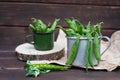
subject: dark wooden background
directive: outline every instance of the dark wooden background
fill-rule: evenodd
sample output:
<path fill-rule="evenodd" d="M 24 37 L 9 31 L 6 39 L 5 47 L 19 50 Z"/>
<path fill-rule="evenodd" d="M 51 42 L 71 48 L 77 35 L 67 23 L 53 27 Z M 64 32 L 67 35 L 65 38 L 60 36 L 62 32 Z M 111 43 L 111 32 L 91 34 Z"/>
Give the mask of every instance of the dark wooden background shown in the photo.
<path fill-rule="evenodd" d="M 0 80 L 27 80 L 25 77 L 25 72 L 23 68 L 24 64 L 24 62 L 22 62 L 16 59 L 15 54 L 15 48 L 20 44 L 25 42 L 25 36 L 31 32 L 28 28 L 28 24 L 31 23 L 31 18 L 35 17 L 36 18 L 42 19 L 42 20 L 47 22 L 45 23 L 51 22 L 56 18 L 60 18 L 61 20 L 59 24 L 65 26 L 63 27 L 67 27 L 67 26 L 64 21 L 64 18 L 69 18 L 73 17 L 79 19 L 85 26 L 90 20 L 92 24 L 103 21 L 104 25 L 102 27 L 102 31 L 103 35 L 106 35 L 110 37 L 112 33 L 118 30 L 120 30 L 120 0 L 0 0 Z M 49 79 L 56 80 L 65 80 L 63 79 L 70 80 L 79 80 L 77 79 L 84 80 L 118 80 L 120 79 L 119 72 L 120 74 L 120 69 L 118 69 L 112 72 L 100 71 L 93 71 L 95 70 L 90 71 L 90 74 L 86 74 L 85 71 L 80 69 L 78 71 L 76 68 L 65 72 L 58 72 L 60 73 L 55 72 L 48 74 L 42 76 L 37 78 L 29 78 L 27 79 L 34 80 L 51 80 Z"/>
<path fill-rule="evenodd" d="M 111 34 L 115 31 L 120 29 L 120 0 L 80 0 L 0 0 L 0 46 L 10 46 L 12 45 L 16 46 L 19 44 L 23 43 L 25 39 L 25 35 L 27 35 L 30 31 L 28 28 L 28 24 L 31 23 L 31 18 L 35 17 L 36 18 L 42 19 L 42 20 L 47 22 L 45 23 L 51 22 L 56 18 L 60 18 L 61 20 L 59 24 L 60 24 L 66 27 L 66 25 L 64 21 L 64 18 L 69 18 L 73 17 L 78 19 L 85 25 L 89 22 L 87 21 L 91 21 L 92 24 L 103 21 L 104 23 L 102 27 L 102 32 L 104 35 L 111 36 Z M 0 48 L 1 50 L 1 47 Z"/>

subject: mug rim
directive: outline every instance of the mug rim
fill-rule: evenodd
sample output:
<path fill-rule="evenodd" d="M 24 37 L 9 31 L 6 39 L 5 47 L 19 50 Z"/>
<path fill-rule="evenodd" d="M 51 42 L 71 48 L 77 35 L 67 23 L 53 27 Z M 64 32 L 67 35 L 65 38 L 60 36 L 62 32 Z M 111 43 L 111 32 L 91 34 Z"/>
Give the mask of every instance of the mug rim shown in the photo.
<path fill-rule="evenodd" d="M 76 39 L 77 37 L 70 36 L 66 36 L 66 38 L 71 39 Z M 80 37 L 80 39 L 85 40 L 89 39 L 86 37 Z M 102 36 L 97 37 L 100 38 L 102 38 Z M 91 38 L 94 39 L 94 37 Z"/>
<path fill-rule="evenodd" d="M 34 34 L 42 34 L 40 35 L 44 34 L 42 35 L 47 34 L 53 34 L 54 31 L 50 32 L 39 32 L 33 31 Z"/>

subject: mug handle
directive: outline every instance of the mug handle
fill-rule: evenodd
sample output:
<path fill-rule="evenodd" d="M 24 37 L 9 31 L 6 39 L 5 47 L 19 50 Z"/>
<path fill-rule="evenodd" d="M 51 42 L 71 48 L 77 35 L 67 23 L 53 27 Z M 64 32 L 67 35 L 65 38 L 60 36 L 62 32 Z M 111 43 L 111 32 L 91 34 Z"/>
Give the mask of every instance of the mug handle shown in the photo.
<path fill-rule="evenodd" d="M 26 42 L 33 45 L 33 44 L 35 44 L 27 39 L 34 36 L 32 34 L 28 34 L 25 38 L 25 42 Z"/>
<path fill-rule="evenodd" d="M 103 55 L 106 50 L 107 52 L 107 50 L 111 45 L 111 39 L 109 37 L 105 36 L 101 36 L 101 39 L 106 39 L 108 41 L 108 45 L 106 49 L 101 53 L 101 57 Z"/>

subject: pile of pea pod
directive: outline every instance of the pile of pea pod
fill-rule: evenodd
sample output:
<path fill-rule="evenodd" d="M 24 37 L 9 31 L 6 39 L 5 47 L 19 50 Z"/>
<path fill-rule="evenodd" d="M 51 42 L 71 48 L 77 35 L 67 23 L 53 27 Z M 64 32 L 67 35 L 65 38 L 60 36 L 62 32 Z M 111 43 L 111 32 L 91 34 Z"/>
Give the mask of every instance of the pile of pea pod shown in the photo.
<path fill-rule="evenodd" d="M 33 30 L 33 31 L 37 33 L 41 32 L 42 33 L 46 33 L 53 32 L 54 31 L 56 27 L 58 22 L 59 22 L 60 19 L 55 19 L 53 23 L 52 24 L 50 23 L 47 25 L 41 20 L 40 19 L 32 18 L 33 22 L 33 24 L 29 24 L 29 28 Z"/>
<path fill-rule="evenodd" d="M 86 26 L 83 26 L 80 22 L 79 20 L 72 18 L 73 19 L 66 18 L 65 21 L 69 27 L 70 28 L 66 28 L 68 29 L 61 27 L 63 26 L 60 26 L 60 30 L 61 28 L 66 35 L 67 36 L 72 37 L 76 37 L 76 40 L 73 44 L 69 54 L 68 58 L 66 62 L 66 65 L 70 65 L 74 62 L 77 52 L 79 45 L 81 36 L 82 38 L 87 38 L 88 42 L 87 40 L 87 46 L 85 55 L 86 55 L 85 59 L 85 63 L 86 71 L 88 71 L 88 66 L 92 67 L 93 69 L 94 67 L 93 60 L 92 56 L 93 58 L 92 54 L 93 56 L 93 53 L 96 59 L 98 62 L 99 63 L 101 59 L 99 49 L 99 38 L 102 34 L 101 33 L 101 25 L 103 22 L 98 23 L 94 25 L 90 25 L 92 24 L 89 22 L 88 23 Z M 94 50 L 94 53 L 93 52 Z"/>

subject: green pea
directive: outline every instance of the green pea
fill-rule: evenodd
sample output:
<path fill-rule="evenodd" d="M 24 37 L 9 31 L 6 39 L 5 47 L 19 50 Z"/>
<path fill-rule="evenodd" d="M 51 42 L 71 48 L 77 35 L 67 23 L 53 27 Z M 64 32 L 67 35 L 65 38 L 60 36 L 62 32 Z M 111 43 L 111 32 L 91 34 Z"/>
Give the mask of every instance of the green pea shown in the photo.
<path fill-rule="evenodd" d="M 59 22 L 60 19 L 55 19 L 50 28 L 47 29 L 47 32 L 51 32 L 55 30 L 56 27 L 58 22 Z"/>
<path fill-rule="evenodd" d="M 101 23 L 96 23 L 98 24 L 94 25 L 94 29 L 96 33 L 97 32 L 99 36 L 102 34 L 101 31 L 101 24 L 103 24 L 103 22 L 99 22 Z"/>
<path fill-rule="evenodd" d="M 26 64 L 24 67 L 24 69 L 28 71 L 30 69 L 35 67 L 39 69 L 40 70 L 66 70 L 70 67 L 67 66 L 64 66 L 51 64 L 34 64 L 28 63 L 30 64 Z"/>
<path fill-rule="evenodd" d="M 41 20 L 37 20 L 38 22 L 39 25 L 40 23 L 40 27 L 37 28 L 41 28 L 41 32 L 46 32 L 47 28 L 47 27 Z"/>
<path fill-rule="evenodd" d="M 29 24 L 30 30 L 31 28 L 34 32 L 36 30 L 34 26 L 31 24 Z"/>
<path fill-rule="evenodd" d="M 88 73 L 88 71 L 89 59 L 88 61 L 89 57 L 89 53 L 90 41 L 88 39 L 87 44 L 85 55 L 85 64 L 86 70 Z"/>
<path fill-rule="evenodd" d="M 69 27 L 75 31 L 77 31 L 77 27 L 76 20 L 74 18 L 73 20 L 66 18 L 65 21 Z"/>
<path fill-rule="evenodd" d="M 27 61 L 27 62 L 24 67 L 24 68 L 27 72 L 26 76 L 28 77 L 29 76 L 33 76 L 37 77 L 38 75 L 47 73 L 51 71 L 60 70 L 66 70 L 71 67 L 62 65 L 48 64 L 44 63 L 38 64 L 31 64 L 30 61 Z"/>
<path fill-rule="evenodd" d="M 91 38 L 89 41 L 90 46 L 89 44 L 89 51 L 88 49 L 89 53 L 88 61 L 91 67 L 94 68 L 93 59 L 93 43 L 91 42 L 93 42 Z"/>
<path fill-rule="evenodd" d="M 78 37 L 73 44 L 70 50 L 70 52 L 68 58 L 66 62 L 66 65 L 71 65 L 73 62 L 75 58 L 79 47 L 80 39 L 79 37 Z"/>
<path fill-rule="evenodd" d="M 98 64 L 101 59 L 100 53 L 99 49 L 100 51 L 99 46 L 100 45 L 99 42 L 98 34 L 96 32 L 96 36 L 95 34 L 93 45 L 94 45 L 94 53 L 95 57 L 98 62 Z"/>

